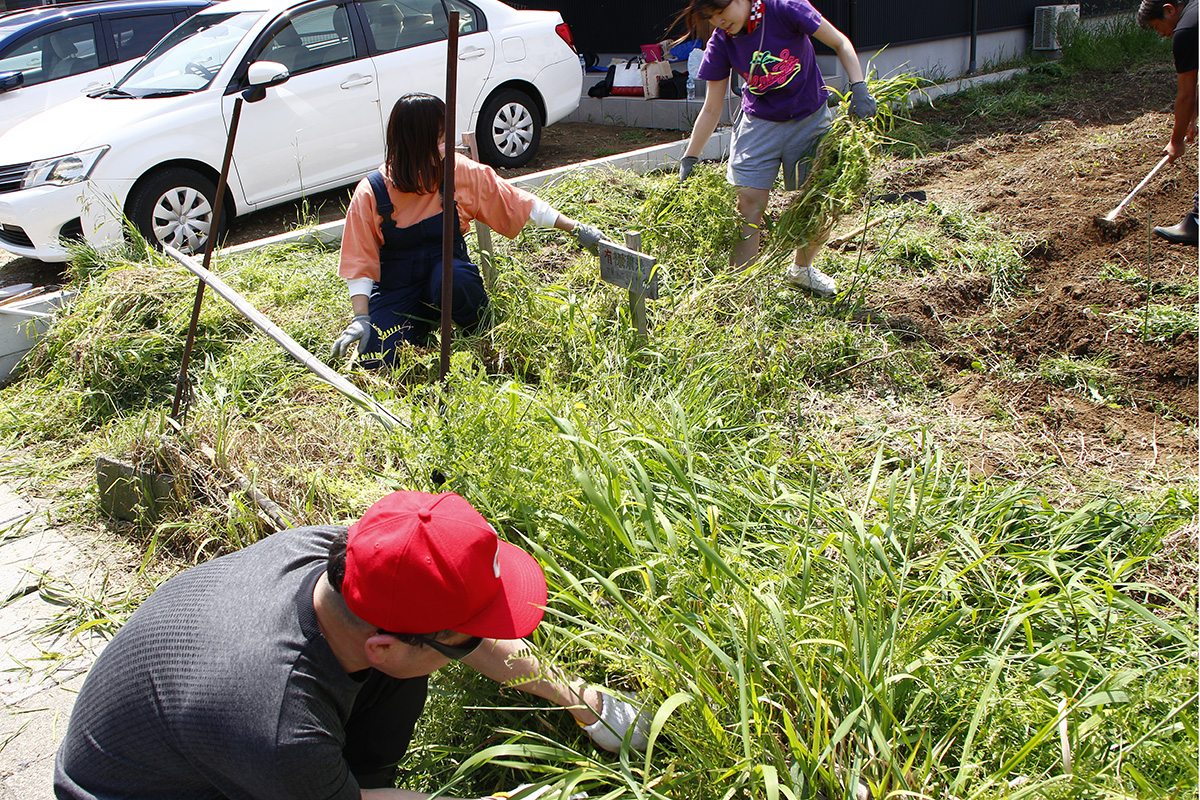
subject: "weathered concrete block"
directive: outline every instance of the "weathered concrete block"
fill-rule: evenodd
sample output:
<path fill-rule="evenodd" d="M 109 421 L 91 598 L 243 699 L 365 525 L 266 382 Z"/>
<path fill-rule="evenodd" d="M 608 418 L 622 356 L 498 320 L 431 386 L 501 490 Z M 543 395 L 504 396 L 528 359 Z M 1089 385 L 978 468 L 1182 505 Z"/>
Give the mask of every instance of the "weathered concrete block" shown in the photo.
<path fill-rule="evenodd" d="M 96 459 L 96 478 L 102 512 L 117 519 L 136 522 L 156 522 L 181 495 L 179 478 L 171 475 L 152 471 L 144 467 L 136 467 L 102 456 Z"/>

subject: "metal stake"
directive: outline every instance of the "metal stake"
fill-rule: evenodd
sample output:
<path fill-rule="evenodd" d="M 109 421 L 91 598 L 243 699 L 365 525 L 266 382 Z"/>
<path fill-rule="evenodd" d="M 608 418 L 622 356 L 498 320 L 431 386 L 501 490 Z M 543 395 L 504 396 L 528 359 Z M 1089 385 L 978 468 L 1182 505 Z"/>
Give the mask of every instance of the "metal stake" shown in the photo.
<path fill-rule="evenodd" d="M 202 265 L 205 270 L 209 269 L 219 231 L 223 202 L 232 155 L 243 103 L 243 96 L 239 93 L 235 98 L 221 171 L 216 189 L 216 194 L 213 205 L 213 221 L 206 241 Z M 205 289 L 205 280 L 199 279 L 188 334 L 183 354 L 170 416 L 182 426 L 186 415 L 186 407 L 181 409 L 183 394 L 188 381 L 188 370 Z"/>
<path fill-rule="evenodd" d="M 455 143 L 456 137 L 455 118 L 459 15 L 458 11 L 448 11 L 447 65 L 446 70 L 445 135 L 443 202 L 443 231 L 441 321 L 441 352 L 439 380 L 444 380 L 449 370 L 452 324 L 453 280 L 453 245 L 456 217 L 454 210 L 454 185 Z"/>

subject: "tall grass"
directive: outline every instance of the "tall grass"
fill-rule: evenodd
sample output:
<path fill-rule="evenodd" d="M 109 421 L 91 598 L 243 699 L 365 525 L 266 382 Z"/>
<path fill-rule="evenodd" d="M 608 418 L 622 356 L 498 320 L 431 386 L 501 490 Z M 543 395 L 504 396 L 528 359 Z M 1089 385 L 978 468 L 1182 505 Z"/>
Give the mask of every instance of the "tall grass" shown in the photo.
<path fill-rule="evenodd" d="M 547 659 L 590 680 L 636 692 L 653 717 L 651 750 L 610 757 L 595 750 L 567 716 L 456 668 L 439 674 L 404 785 L 471 797 L 531 780 L 600 798 L 783 798 L 852 796 L 860 781 L 890 797 L 1191 796 L 1196 795 L 1196 605 L 1142 579 L 1148 559 L 1162 557 L 1162 539 L 1195 517 L 1196 491 L 1169 481 L 1063 501 L 1052 475 L 1024 484 L 973 477 L 953 438 L 919 425 L 867 425 L 842 396 L 846 368 L 889 387 L 887 402 L 912 414 L 929 391 L 921 371 L 928 353 L 856 322 L 848 311 L 781 289 L 765 266 L 730 276 L 723 267 L 738 222 L 730 191 L 714 169 L 701 166 L 685 192 L 672 175 L 564 180 L 543 192 L 556 206 L 611 233 L 644 226 L 644 246 L 660 259 L 662 291 L 648 342 L 633 336 L 624 293 L 598 282 L 593 262 L 547 231 L 530 231 L 499 248 L 494 328 L 483 337 L 457 339 L 448 380 L 431 386 L 437 352 L 411 347 L 391 374 L 345 369 L 358 385 L 411 420 L 410 427 L 384 430 L 296 366 L 211 294 L 202 310 L 187 425 L 181 430 L 167 418 L 195 281 L 159 257 L 82 258 L 77 299 L 0 396 L 0 433 L 39 461 L 43 484 L 63 487 L 65 511 L 99 524 L 88 483 L 92 456 L 113 451 L 181 475 L 190 496 L 158 525 L 130 533 L 153 556 L 204 559 L 251 543 L 271 530 L 236 479 L 243 476 L 280 505 L 293 525 L 349 521 L 385 491 L 400 488 L 459 491 L 491 518 L 505 537 L 534 551 L 547 570 L 552 599 L 534 644 Z M 220 275 L 311 351 L 324 353 L 349 311 L 332 252 L 283 249 L 217 260 Z M 1011 243 L 952 210 L 911 210 L 936 268 L 990 276 L 1014 270 Z M 831 256 L 843 276 L 862 268 L 857 255 Z"/>
<path fill-rule="evenodd" d="M 1099 21 L 1092 21 L 1087 24 L 1064 26 L 1059 35 L 1062 46 L 1062 64 L 1069 69 L 1111 72 L 1127 69 L 1132 65 L 1151 60 L 1168 60 L 1170 55 L 1170 40 L 1161 38 L 1155 31 L 1140 28 L 1132 14 L 1121 14 Z"/>
<path fill-rule="evenodd" d="M 880 448 L 866 475 L 802 458 L 756 458 L 755 450 L 728 436 L 724 447 L 697 449 L 686 413 L 669 401 L 655 436 L 630 420 L 606 419 L 593 430 L 544 408 L 574 455 L 567 506 L 538 509 L 510 522 L 548 567 L 553 601 L 538 640 L 561 663 L 593 671 L 592 678 L 638 691 L 654 713 L 652 752 L 604 762 L 580 747 L 577 733 L 513 718 L 505 742 L 430 749 L 485 785 L 506 779 L 496 766 L 540 772 L 558 783 L 580 781 L 595 796 L 696 798 L 846 796 L 860 777 L 876 792 L 959 797 L 1005 796 L 1014 781 L 1029 791 L 1101 792 L 1124 786 L 1163 793 L 1195 783 L 1195 609 L 1170 600 L 1155 613 L 1140 601 L 1136 574 L 1163 531 L 1193 513 L 1189 503 L 1125 507 L 1109 499 L 1059 511 L 1029 488 L 974 483 L 934 450 L 907 466 L 888 459 Z"/>

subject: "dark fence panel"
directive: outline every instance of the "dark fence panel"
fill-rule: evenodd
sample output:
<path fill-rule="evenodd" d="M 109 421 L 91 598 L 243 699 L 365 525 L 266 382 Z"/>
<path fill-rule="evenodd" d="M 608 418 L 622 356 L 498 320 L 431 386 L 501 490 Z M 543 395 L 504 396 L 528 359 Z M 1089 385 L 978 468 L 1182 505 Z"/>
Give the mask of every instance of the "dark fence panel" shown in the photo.
<path fill-rule="evenodd" d="M 513 2 L 504 1 L 517 8 L 528 8 L 558 11 L 570 27 L 576 46 L 581 52 L 602 53 L 637 53 L 642 45 L 683 34 L 682 28 L 672 34 L 668 30 L 674 18 L 685 5 L 683 0 L 558 0 L 532 0 Z"/>
<path fill-rule="evenodd" d="M 829 22 L 849 36 L 859 49 L 864 50 L 895 44 L 970 35 L 972 4 L 978 3 L 977 29 L 980 33 L 1022 27 L 1032 27 L 1035 7 L 1052 4 L 1049 0 L 846 0 L 810 0 Z M 641 44 L 658 41 L 672 33 L 679 35 L 683 30 L 669 31 L 672 22 L 687 0 L 532 0 L 527 3 L 509 2 L 519 8 L 535 8 L 559 11 L 570 26 L 578 48 L 583 52 L 636 53 Z M 1093 0 L 1081 5 L 1084 16 L 1132 10 L 1137 7 L 1137 0 Z"/>
<path fill-rule="evenodd" d="M 924 0 L 920 3 L 902 0 L 817 0 L 813 3 L 829 21 L 851 37 L 859 49 L 877 48 L 887 44 L 896 44 L 969 35 L 971 30 L 973 0 Z M 981 33 L 1032 26 L 1036 6 L 1055 4 L 1051 0 L 977 0 L 977 31 Z M 1086 16 L 1136 9 L 1137 0 L 1099 0 L 1081 4 L 1081 13 Z"/>

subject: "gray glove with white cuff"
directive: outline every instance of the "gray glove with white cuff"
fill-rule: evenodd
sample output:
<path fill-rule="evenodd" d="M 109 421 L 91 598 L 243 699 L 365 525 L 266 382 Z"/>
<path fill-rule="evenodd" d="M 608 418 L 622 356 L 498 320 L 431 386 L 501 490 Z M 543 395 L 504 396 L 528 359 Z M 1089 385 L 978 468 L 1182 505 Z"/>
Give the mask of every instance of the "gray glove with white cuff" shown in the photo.
<path fill-rule="evenodd" d="M 571 231 L 576 237 L 580 247 L 593 255 L 598 255 L 599 243 L 608 239 L 599 229 L 593 226 L 584 224 L 579 224 Z"/>

